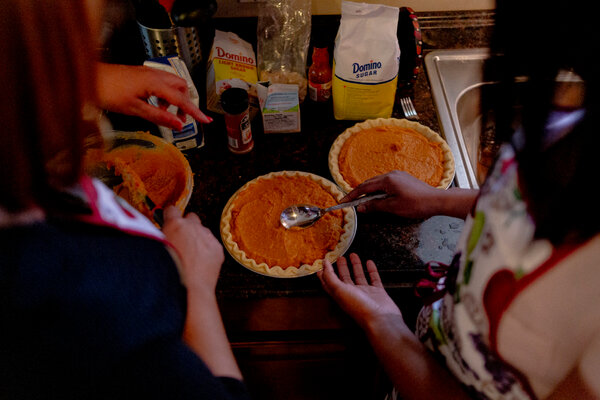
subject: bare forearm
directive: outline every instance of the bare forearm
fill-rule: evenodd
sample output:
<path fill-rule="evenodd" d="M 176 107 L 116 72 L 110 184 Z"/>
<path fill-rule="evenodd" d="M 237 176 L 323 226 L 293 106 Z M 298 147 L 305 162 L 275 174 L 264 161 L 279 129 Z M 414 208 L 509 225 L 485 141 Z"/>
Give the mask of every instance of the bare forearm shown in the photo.
<path fill-rule="evenodd" d="M 476 200 L 479 191 L 474 189 L 452 188 L 445 190 L 440 190 L 436 200 L 436 214 L 449 216 L 464 219 L 471 210 Z"/>
<path fill-rule="evenodd" d="M 227 338 L 225 330 L 218 307 L 216 299 L 214 295 L 188 293 L 188 309 L 184 333 L 184 339 L 193 351 L 204 361 L 215 376 L 224 376 L 236 378 L 241 380 L 242 376 L 232 352 L 230 344 Z"/>
<path fill-rule="evenodd" d="M 424 346 L 405 324 L 401 316 L 394 315 L 380 317 L 369 322 L 365 328 L 369 339 L 379 359 L 402 399 L 428 399 L 432 398 L 455 399 L 469 399 L 457 381 L 446 368 L 438 363 Z"/>

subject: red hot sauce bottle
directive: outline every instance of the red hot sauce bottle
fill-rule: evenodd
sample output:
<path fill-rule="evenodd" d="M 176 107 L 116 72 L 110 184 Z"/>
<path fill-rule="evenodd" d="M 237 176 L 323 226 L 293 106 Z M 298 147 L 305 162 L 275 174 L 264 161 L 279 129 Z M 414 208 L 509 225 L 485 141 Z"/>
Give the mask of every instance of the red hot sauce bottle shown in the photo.
<path fill-rule="evenodd" d="M 312 64 L 309 68 L 308 77 L 308 86 L 310 99 L 317 102 L 327 102 L 331 96 L 332 80 L 332 70 L 329 64 L 329 55 L 327 47 L 313 47 Z"/>

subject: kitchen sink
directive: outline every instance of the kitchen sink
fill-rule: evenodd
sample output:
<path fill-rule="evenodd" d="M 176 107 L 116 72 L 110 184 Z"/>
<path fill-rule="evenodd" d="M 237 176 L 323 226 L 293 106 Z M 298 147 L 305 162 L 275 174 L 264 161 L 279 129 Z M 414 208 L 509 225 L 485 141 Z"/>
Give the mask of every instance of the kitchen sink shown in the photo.
<path fill-rule="evenodd" d="M 442 132 L 444 137 L 455 157 L 455 173 L 454 185 L 463 188 L 478 188 L 480 183 L 477 178 L 477 152 L 482 121 L 481 104 L 481 93 L 493 84 L 483 80 L 483 69 L 485 61 L 489 58 L 489 49 L 480 48 L 476 49 L 458 49 L 433 51 L 425 56 L 425 66 Z"/>

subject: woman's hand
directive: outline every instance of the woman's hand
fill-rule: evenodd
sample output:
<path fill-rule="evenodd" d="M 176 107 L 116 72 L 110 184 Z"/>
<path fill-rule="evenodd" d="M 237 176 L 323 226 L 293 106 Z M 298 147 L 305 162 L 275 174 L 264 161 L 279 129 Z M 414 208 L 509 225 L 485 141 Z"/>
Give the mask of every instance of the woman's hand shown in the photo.
<path fill-rule="evenodd" d="M 171 73 L 144 66 L 133 66 L 102 63 L 98 63 L 98 94 L 100 107 L 114 112 L 143 118 L 158 125 L 166 126 L 178 130 L 182 129 L 186 114 L 191 116 L 197 121 L 203 123 L 209 123 L 213 120 L 204 114 L 190 99 L 187 84 L 185 80 Z M 155 107 L 146 101 L 152 96 L 156 96 L 163 105 L 160 107 Z M 166 110 L 168 105 L 176 105 L 180 112 L 176 115 Z"/>
<path fill-rule="evenodd" d="M 377 356 L 402 399 L 468 399 L 455 378 L 433 358 L 419 340 L 406 325 L 399 309 L 384 289 L 375 264 L 369 260 L 366 264 L 370 284 L 365 276 L 360 259 L 356 254 L 350 254 L 350 258 L 354 279 L 351 278 L 346 260 L 342 257 L 337 261 L 338 275 L 333 271 L 332 264 L 325 260 L 323 269 L 317 273 L 324 288 L 333 298 L 364 330 Z"/>
<path fill-rule="evenodd" d="M 223 247 L 208 228 L 204 227 L 196 214 L 188 213 L 184 218 L 175 206 L 169 206 L 164 211 L 165 222 L 163 226 L 163 232 L 168 240 L 177 250 L 181 262 L 180 271 L 183 282 L 189 291 L 196 290 L 208 291 L 212 295 L 215 289 L 221 266 L 224 260 Z"/>
<path fill-rule="evenodd" d="M 201 224 L 199 217 L 193 213 L 188 213 L 184 218 L 176 207 L 170 205 L 164 211 L 165 221 L 163 227 L 163 233 L 179 253 L 180 261 L 180 273 L 187 290 L 187 311 L 183 339 L 188 345 L 206 364 L 214 375 L 231 377 L 242 380 L 242 376 L 232 352 L 221 317 L 215 293 L 217 280 L 224 257 L 223 249 L 221 245 L 211 232 Z"/>
<path fill-rule="evenodd" d="M 400 310 L 386 292 L 381 281 L 378 271 L 374 262 L 369 260 L 365 263 L 369 279 L 365 275 L 359 255 L 352 253 L 349 257 L 352 268 L 352 277 L 345 257 L 340 257 L 337 261 L 338 274 L 336 276 L 332 264 L 325 259 L 323 270 L 316 273 L 324 289 L 340 306 L 344 311 L 357 321 L 360 326 L 366 329 L 370 321 L 384 315 L 393 315 L 403 318 Z"/>
<path fill-rule="evenodd" d="M 408 218 L 428 218 L 435 215 L 447 215 L 464 219 L 474 203 L 478 190 L 453 188 L 446 190 L 433 187 L 403 171 L 396 170 L 386 174 L 380 175 L 367 180 L 345 196 L 340 202 L 351 201 L 363 195 L 378 192 L 383 192 L 388 194 L 387 198 L 369 201 L 357 207 L 358 212 L 384 211 Z"/>

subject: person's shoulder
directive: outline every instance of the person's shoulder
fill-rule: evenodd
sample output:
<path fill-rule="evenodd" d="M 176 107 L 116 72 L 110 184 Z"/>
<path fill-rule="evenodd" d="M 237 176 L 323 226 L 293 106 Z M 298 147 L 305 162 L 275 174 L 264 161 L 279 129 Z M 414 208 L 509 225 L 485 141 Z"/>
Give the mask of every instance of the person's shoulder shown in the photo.
<path fill-rule="evenodd" d="M 87 336 L 90 340 L 121 341 L 123 333 L 127 333 L 129 343 L 140 341 L 159 332 L 179 332 L 184 316 L 185 291 L 181 283 L 174 263 L 163 243 L 149 238 L 133 236 L 115 230 L 78 223 L 51 223 L 47 222 L 0 232 L 1 237 L 0 244 L 0 282 L 7 291 L 6 305 L 16 313 L 35 313 L 44 314 L 60 324 L 60 330 L 66 335 L 77 337 Z M 25 301 L 28 309 L 20 307 Z M 143 333 L 138 327 L 147 327 Z"/>
<path fill-rule="evenodd" d="M 590 273 L 598 273 L 600 278 L 600 268 L 596 268 L 598 259 L 600 259 L 600 233 L 597 234 L 579 243 L 569 245 L 559 246 L 559 250 L 561 248 L 572 249 L 568 251 L 568 255 L 565 260 L 566 262 L 587 265 L 590 269 Z"/>
<path fill-rule="evenodd" d="M 580 373 L 583 380 L 587 385 L 589 389 L 595 393 L 595 395 L 600 397 L 600 329 L 590 341 L 582 358 L 580 359 L 579 368 Z"/>

